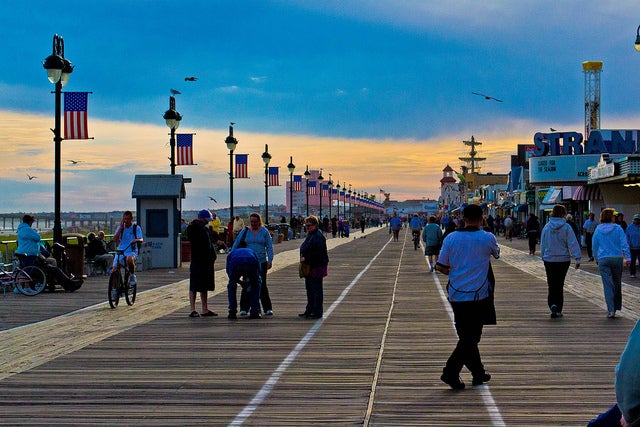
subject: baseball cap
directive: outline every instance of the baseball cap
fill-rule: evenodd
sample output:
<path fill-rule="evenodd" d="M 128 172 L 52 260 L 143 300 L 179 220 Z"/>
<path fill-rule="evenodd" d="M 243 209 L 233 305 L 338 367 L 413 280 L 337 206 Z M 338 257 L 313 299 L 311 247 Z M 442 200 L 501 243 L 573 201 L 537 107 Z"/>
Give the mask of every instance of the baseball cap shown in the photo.
<path fill-rule="evenodd" d="M 198 214 L 198 218 L 202 218 L 208 220 L 212 220 L 212 216 L 211 212 L 205 209 L 202 209 Z"/>
<path fill-rule="evenodd" d="M 640 215 L 637 214 L 633 216 L 634 221 L 636 219 L 640 219 Z"/>

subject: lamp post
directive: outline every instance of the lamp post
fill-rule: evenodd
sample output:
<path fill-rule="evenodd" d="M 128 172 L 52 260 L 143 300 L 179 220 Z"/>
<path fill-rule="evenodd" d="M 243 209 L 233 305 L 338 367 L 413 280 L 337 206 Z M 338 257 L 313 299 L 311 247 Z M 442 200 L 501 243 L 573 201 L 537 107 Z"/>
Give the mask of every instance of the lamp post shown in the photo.
<path fill-rule="evenodd" d="M 348 219 L 349 217 L 349 222 L 351 222 L 352 203 L 352 191 L 351 184 L 349 184 L 349 188 L 348 192 L 349 196 L 349 212 Z"/>
<path fill-rule="evenodd" d="M 53 40 L 52 54 L 45 59 L 43 66 L 46 70 L 49 81 L 55 85 L 55 106 L 54 127 L 53 131 L 54 135 L 54 167 L 55 171 L 54 182 L 54 216 L 53 239 L 54 243 L 62 243 L 61 208 L 61 143 L 62 139 L 61 134 L 61 97 L 62 87 L 66 85 L 73 70 L 73 66 L 70 61 L 64 57 L 64 42 L 62 37 L 55 34 Z M 55 254 L 59 254 L 58 250 Z"/>
<path fill-rule="evenodd" d="M 337 199 L 337 217 L 339 220 L 340 216 L 340 193 L 341 187 L 338 179 L 336 187 L 338 196 Z"/>
<path fill-rule="evenodd" d="M 322 187 L 324 178 L 322 175 L 322 168 L 317 178 L 318 183 L 317 184 L 319 187 L 319 197 L 320 195 L 319 202 L 319 213 L 320 229 L 322 232 Z"/>
<path fill-rule="evenodd" d="M 343 192 L 345 193 L 343 201 L 343 215 L 345 222 L 347 219 L 347 210 L 346 206 L 347 192 L 347 186 L 346 181 L 343 185 Z"/>
<path fill-rule="evenodd" d="M 290 224 L 292 223 L 293 213 L 293 173 L 295 170 L 295 166 L 292 161 L 292 156 L 290 156 L 290 162 L 287 166 L 288 169 L 290 173 Z"/>
<path fill-rule="evenodd" d="M 307 165 L 304 173 L 306 186 L 306 215 L 308 218 L 309 214 L 309 178 L 311 174 L 310 173 Z"/>
<path fill-rule="evenodd" d="M 176 143 L 175 138 L 175 130 L 179 127 L 182 117 L 180 113 L 176 111 L 175 106 L 175 98 L 172 94 L 169 99 L 169 109 L 164 113 L 163 117 L 171 131 L 170 136 L 170 149 L 171 147 L 170 161 L 171 175 L 175 175 L 175 147 Z"/>
<path fill-rule="evenodd" d="M 268 175 L 269 163 L 272 157 L 268 151 L 268 146 L 269 145 L 265 144 L 265 151 L 261 156 L 263 161 L 265 165 L 265 224 L 267 225 L 269 224 L 268 205 Z"/>
<path fill-rule="evenodd" d="M 230 162 L 229 176 L 230 184 L 230 217 L 232 222 L 234 218 L 233 206 L 234 208 L 233 193 L 233 181 L 234 177 L 233 168 L 233 153 L 237 146 L 238 141 L 233 135 L 233 126 L 235 123 L 231 122 L 229 126 L 229 134 L 225 140 L 225 144 L 229 150 Z"/>
<path fill-rule="evenodd" d="M 640 51 L 640 26 L 639 24 L 637 31 L 637 35 L 636 40 L 634 46 L 634 48 L 638 51 Z"/>
<path fill-rule="evenodd" d="M 332 215 L 332 192 L 333 186 L 332 175 L 330 172 L 329 177 L 328 185 L 329 195 L 329 218 L 331 221 Z"/>

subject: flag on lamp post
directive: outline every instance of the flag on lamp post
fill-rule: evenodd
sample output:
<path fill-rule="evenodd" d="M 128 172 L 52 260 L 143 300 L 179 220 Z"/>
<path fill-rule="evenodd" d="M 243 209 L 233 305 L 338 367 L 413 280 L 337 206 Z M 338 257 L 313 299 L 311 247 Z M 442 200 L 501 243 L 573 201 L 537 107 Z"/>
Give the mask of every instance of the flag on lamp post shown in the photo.
<path fill-rule="evenodd" d="M 64 92 L 64 139 L 91 139 L 88 137 L 87 122 L 87 114 L 88 92 Z"/>
<path fill-rule="evenodd" d="M 268 186 L 279 186 L 279 167 L 269 167 L 268 170 Z"/>
<path fill-rule="evenodd" d="M 321 196 L 324 197 L 328 197 L 329 195 L 329 191 L 328 184 L 322 184 Z"/>
<path fill-rule="evenodd" d="M 317 194 L 317 190 L 316 181 L 308 181 L 309 195 L 315 195 Z"/>
<path fill-rule="evenodd" d="M 302 190 L 302 175 L 294 175 L 293 178 L 293 191 L 296 192 L 301 192 Z"/>
<path fill-rule="evenodd" d="M 235 178 L 248 178 L 248 154 L 236 154 L 235 157 L 236 162 L 235 171 Z"/>
<path fill-rule="evenodd" d="M 186 165 L 194 165 L 193 158 L 193 134 L 176 134 L 177 148 L 177 159 L 176 164 L 177 166 Z"/>

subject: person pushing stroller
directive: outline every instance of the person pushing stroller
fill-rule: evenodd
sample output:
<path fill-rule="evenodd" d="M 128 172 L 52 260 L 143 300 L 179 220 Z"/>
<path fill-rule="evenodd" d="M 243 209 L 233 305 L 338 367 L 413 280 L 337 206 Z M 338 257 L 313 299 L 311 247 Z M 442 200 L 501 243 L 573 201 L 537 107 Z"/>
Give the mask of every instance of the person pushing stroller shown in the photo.
<path fill-rule="evenodd" d="M 246 248 L 236 248 L 229 253 L 226 260 L 226 271 L 229 278 L 228 287 L 229 312 L 228 318 L 233 320 L 237 319 L 237 285 L 239 284 L 248 292 L 250 301 L 250 318 L 254 319 L 261 318 L 260 310 L 261 264 L 257 255 L 252 249 Z"/>

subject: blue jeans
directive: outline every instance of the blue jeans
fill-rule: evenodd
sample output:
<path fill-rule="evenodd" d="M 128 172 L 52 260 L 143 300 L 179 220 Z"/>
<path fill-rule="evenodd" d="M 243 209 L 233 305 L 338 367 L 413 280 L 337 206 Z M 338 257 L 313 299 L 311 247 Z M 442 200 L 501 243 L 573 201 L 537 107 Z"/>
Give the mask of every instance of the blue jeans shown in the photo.
<path fill-rule="evenodd" d="M 599 270 L 603 284 L 604 296 L 608 312 L 613 312 L 621 310 L 622 300 L 621 286 L 623 263 L 623 257 L 607 257 L 598 259 Z"/>
<path fill-rule="evenodd" d="M 305 284 L 307 299 L 307 305 L 305 311 L 309 315 L 321 317 L 323 314 L 323 277 L 315 278 L 307 277 L 305 280 Z"/>
<path fill-rule="evenodd" d="M 242 290 L 249 296 L 250 310 L 250 315 L 256 315 L 260 314 L 260 300 L 261 278 L 259 272 L 259 264 L 254 266 L 245 266 L 248 268 L 238 268 L 231 272 L 228 285 L 227 284 L 229 307 L 229 313 L 237 313 L 237 282 L 243 277 L 245 281 L 249 281 L 249 287 Z"/>

